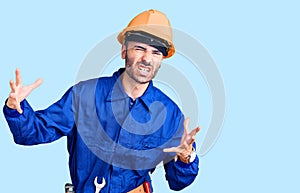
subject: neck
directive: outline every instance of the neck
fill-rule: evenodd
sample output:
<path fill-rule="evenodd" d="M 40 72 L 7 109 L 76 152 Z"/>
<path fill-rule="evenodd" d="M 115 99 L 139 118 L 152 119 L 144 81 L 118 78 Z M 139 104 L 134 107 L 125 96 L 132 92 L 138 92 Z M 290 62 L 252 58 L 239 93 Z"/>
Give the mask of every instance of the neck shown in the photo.
<path fill-rule="evenodd" d="M 123 74 L 122 72 L 121 78 L 122 84 L 127 95 L 133 99 L 134 100 L 139 97 L 143 95 L 147 88 L 148 88 L 149 82 L 147 83 L 142 84 L 137 82 L 132 79 L 124 72 Z"/>

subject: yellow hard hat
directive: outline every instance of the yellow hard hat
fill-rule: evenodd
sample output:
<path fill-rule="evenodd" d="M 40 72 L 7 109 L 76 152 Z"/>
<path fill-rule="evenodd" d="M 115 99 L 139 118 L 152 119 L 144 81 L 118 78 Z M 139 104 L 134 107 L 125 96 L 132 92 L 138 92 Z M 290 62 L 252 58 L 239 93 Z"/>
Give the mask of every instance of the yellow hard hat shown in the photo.
<path fill-rule="evenodd" d="M 166 44 L 167 51 L 167 54 L 163 56 L 165 57 L 163 58 L 168 58 L 175 54 L 175 48 L 172 39 L 172 29 L 169 20 L 165 14 L 157 10 L 150 9 L 150 10 L 142 12 L 132 19 L 126 28 L 121 32 L 119 34 L 117 38 L 120 43 L 123 44 L 128 33 L 129 32 L 144 32 L 144 34 L 148 34 L 154 36 L 158 41 L 162 39 L 165 43 L 161 44 L 164 45 Z"/>

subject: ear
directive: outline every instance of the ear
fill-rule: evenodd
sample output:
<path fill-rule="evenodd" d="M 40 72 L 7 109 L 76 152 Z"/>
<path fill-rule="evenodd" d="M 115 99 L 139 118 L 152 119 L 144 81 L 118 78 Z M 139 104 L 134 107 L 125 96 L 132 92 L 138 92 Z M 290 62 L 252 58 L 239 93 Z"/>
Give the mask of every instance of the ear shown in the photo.
<path fill-rule="evenodd" d="M 122 44 L 121 54 L 121 58 L 124 59 L 126 58 L 126 48 L 125 44 Z"/>

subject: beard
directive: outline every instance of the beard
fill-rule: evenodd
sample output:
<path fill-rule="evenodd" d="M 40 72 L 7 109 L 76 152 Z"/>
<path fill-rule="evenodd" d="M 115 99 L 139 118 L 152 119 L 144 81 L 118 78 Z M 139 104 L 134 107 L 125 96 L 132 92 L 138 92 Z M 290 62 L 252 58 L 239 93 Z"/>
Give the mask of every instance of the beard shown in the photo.
<path fill-rule="evenodd" d="M 127 57 L 127 53 L 126 55 L 125 62 L 126 67 L 125 71 L 129 77 L 137 83 L 140 84 L 148 84 L 156 75 L 160 67 L 160 64 L 153 64 L 145 62 L 137 62 L 135 63 Z M 142 68 L 139 66 L 142 66 L 148 69 L 150 71 L 144 74 L 139 73 L 140 68 Z M 154 67 L 157 66 L 157 68 Z"/>

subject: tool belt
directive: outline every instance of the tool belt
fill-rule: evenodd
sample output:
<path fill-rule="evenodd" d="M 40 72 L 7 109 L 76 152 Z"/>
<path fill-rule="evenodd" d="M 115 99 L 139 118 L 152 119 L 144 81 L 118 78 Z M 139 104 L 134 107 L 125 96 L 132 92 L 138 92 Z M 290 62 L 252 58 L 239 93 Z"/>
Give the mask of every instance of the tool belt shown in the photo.
<path fill-rule="evenodd" d="M 149 182 L 145 182 L 136 188 L 128 192 L 129 193 L 151 193 L 150 183 Z M 70 183 L 66 183 L 65 186 L 65 193 L 75 193 L 73 185 Z"/>
<path fill-rule="evenodd" d="M 149 182 L 145 182 L 136 188 L 128 192 L 129 193 L 151 193 L 150 183 Z"/>

